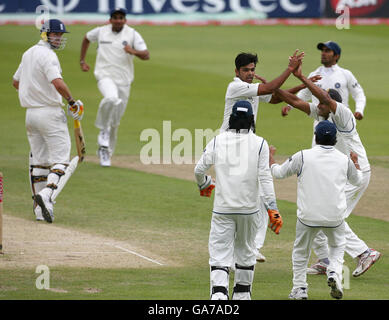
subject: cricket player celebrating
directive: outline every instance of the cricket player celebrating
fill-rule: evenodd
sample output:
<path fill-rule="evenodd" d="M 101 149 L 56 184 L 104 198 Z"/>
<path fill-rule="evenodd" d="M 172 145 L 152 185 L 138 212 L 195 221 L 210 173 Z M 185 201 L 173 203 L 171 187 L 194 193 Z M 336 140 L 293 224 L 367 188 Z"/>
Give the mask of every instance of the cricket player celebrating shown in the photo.
<path fill-rule="evenodd" d="M 68 181 L 62 179 L 69 163 L 71 143 L 67 125 L 67 119 L 63 108 L 62 97 L 68 101 L 67 111 L 69 116 L 79 121 L 83 116 L 83 103 L 79 100 L 75 101 L 62 77 L 60 63 L 54 50 L 59 50 L 64 48 L 66 40 L 62 35 L 67 32 L 65 26 L 60 20 L 50 19 L 43 24 L 41 31 L 41 40 L 23 54 L 22 60 L 13 78 L 13 86 L 17 89 L 21 106 L 26 108 L 26 123 L 27 135 L 30 146 L 30 179 L 32 192 L 34 200 L 34 210 L 37 220 L 45 220 L 50 223 L 54 221 L 53 204 L 51 198 L 53 191 L 62 183 Z"/>
<path fill-rule="evenodd" d="M 111 166 L 111 158 L 116 146 L 118 128 L 122 117 L 126 109 L 130 93 L 131 84 L 134 79 L 134 65 L 133 61 L 135 56 L 143 60 L 149 60 L 149 53 L 145 42 L 138 32 L 126 24 L 126 10 L 119 8 L 111 11 L 110 25 L 95 28 L 87 33 L 84 38 L 81 46 L 80 63 L 82 71 L 86 72 L 90 69 L 89 65 L 85 62 L 85 58 L 90 42 L 98 42 L 96 62 L 94 73 L 97 82 L 98 88 L 103 96 L 98 109 L 95 125 L 100 131 L 98 137 L 98 154 L 101 166 Z"/>
<path fill-rule="evenodd" d="M 238 101 L 233 105 L 228 129 L 215 137 L 208 143 L 201 158 L 195 168 L 195 175 L 200 191 L 200 195 L 210 197 L 215 184 L 210 176 L 206 175 L 206 171 L 214 165 L 216 174 L 216 187 L 209 240 L 210 288 L 212 300 L 227 300 L 229 296 L 229 271 L 235 266 L 234 286 L 232 299 L 239 300 L 250 300 L 256 260 L 255 247 L 255 238 L 259 227 L 257 216 L 260 210 L 259 185 L 263 191 L 263 195 L 268 205 L 268 213 L 272 229 L 277 235 L 282 227 L 282 219 L 278 211 L 272 178 L 269 166 L 269 150 L 267 142 L 261 137 L 255 135 L 255 128 L 253 111 L 251 105 L 248 101 Z"/>
<path fill-rule="evenodd" d="M 338 142 L 334 147 L 348 156 L 352 150 L 358 155 L 360 169 L 362 174 L 362 183 L 357 186 L 348 183 L 345 190 L 347 203 L 346 218 L 351 214 L 360 199 L 367 188 L 370 180 L 370 166 L 365 149 L 363 145 L 356 129 L 356 120 L 351 110 L 341 103 L 342 99 L 339 93 L 334 89 L 329 89 L 328 93 L 314 84 L 302 74 L 300 66 L 294 75 L 301 80 L 318 100 L 320 103 L 308 103 L 294 95 L 282 90 L 277 90 L 276 93 L 280 98 L 294 107 L 306 113 L 318 121 L 328 119 L 336 125 Z M 345 250 L 352 258 L 358 260 L 356 269 L 352 272 L 354 277 L 358 277 L 369 269 L 380 257 L 381 253 L 368 247 L 365 242 L 357 237 L 345 221 L 346 245 Z M 315 274 L 324 274 L 329 263 L 329 258 L 327 240 L 323 233 L 319 232 L 316 237 L 312 247 L 319 259 L 318 263 L 311 267 L 316 269 Z"/>
<path fill-rule="evenodd" d="M 342 272 L 344 249 L 346 244 L 345 235 L 345 220 L 347 213 L 347 204 L 345 191 L 347 182 L 357 186 L 362 182 L 361 174 L 357 167 L 357 156 L 353 154 L 354 163 L 344 154 L 335 148 L 337 130 L 334 124 L 325 119 L 317 125 L 315 131 L 316 146 L 308 150 L 303 150 L 296 153 L 281 165 L 276 164 L 273 157 L 276 149 L 270 146 L 270 162 L 272 175 L 276 178 L 285 178 L 294 174 L 298 175 L 296 237 L 292 254 L 293 270 L 293 288 L 289 296 L 290 299 L 308 299 L 308 285 L 306 281 L 306 269 L 308 264 L 312 242 L 317 233 L 321 230 L 328 237 L 330 263 L 327 269 L 328 284 L 331 288 L 331 297 L 338 299 L 343 298 L 342 281 Z"/>
<path fill-rule="evenodd" d="M 317 82 L 318 86 L 325 90 L 330 89 L 335 89 L 340 95 L 342 99 L 342 103 L 347 107 L 349 107 L 349 95 L 351 94 L 355 102 L 355 110 L 354 115 L 357 120 L 362 120 L 364 116 L 364 111 L 366 104 L 366 99 L 364 91 L 351 71 L 340 67 L 338 63 L 341 53 L 341 48 L 336 42 L 330 41 L 318 44 L 317 47 L 321 52 L 321 61 L 322 65 L 312 72 L 310 73 L 309 78 L 316 75 L 321 75 L 321 80 Z M 319 101 L 312 95 L 311 91 L 306 88 L 297 93 L 297 96 L 304 101 L 312 101 L 316 103 Z M 291 106 L 289 105 L 282 108 L 282 115 L 286 116 L 291 108 Z M 314 121 L 314 128 L 318 122 Z M 312 144 L 314 146 L 314 138 Z"/>
<path fill-rule="evenodd" d="M 275 89 L 280 87 L 297 67 L 304 56 L 304 53 L 297 54 L 297 49 L 294 54 L 289 58 L 289 62 L 287 68 L 280 76 L 269 82 L 256 74 L 255 71 L 258 60 L 257 55 L 246 53 L 241 53 L 236 56 L 235 61 L 235 73 L 236 77 L 228 85 L 225 97 L 225 106 L 223 123 L 220 129 L 221 133 L 229 128 L 229 119 L 234 105 L 237 101 L 244 100 L 250 102 L 254 116 L 254 121 L 256 120 L 259 106 L 259 102 L 274 103 L 278 103 L 282 101 L 276 96 L 272 94 Z M 260 251 L 264 243 L 268 222 L 268 218 L 266 205 L 262 196 L 262 201 L 260 207 L 260 212 L 258 216 L 260 227 L 257 236 L 256 243 L 256 253 L 258 262 L 266 262 L 266 257 Z M 303 84 L 297 87 L 287 90 L 293 94 L 306 87 Z M 254 78 L 264 83 L 253 83 Z M 260 188 L 260 194 L 263 195 L 263 193 Z"/>

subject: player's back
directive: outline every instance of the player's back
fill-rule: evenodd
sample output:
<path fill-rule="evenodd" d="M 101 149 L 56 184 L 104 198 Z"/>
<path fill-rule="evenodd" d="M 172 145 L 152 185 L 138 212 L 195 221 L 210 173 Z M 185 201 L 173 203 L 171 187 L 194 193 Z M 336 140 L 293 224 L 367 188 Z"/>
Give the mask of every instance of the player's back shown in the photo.
<path fill-rule="evenodd" d="M 301 172 L 298 177 L 297 204 L 297 214 L 299 219 L 304 223 L 311 226 L 335 226 L 343 221 L 345 212 L 347 205 L 346 203 L 345 188 L 347 181 L 348 157 L 336 149 L 332 146 L 317 145 L 311 149 L 301 151 L 302 161 L 302 167 Z"/>
<path fill-rule="evenodd" d="M 215 143 L 215 162 L 216 182 L 214 211 L 220 213 L 252 213 L 258 211 L 258 196 L 259 192 L 258 167 L 259 153 L 264 139 L 251 132 L 247 133 L 239 133 L 228 131 L 217 136 Z"/>
<path fill-rule="evenodd" d="M 56 54 L 49 48 L 49 44 L 42 41 L 27 50 L 23 55 L 21 65 L 19 85 L 19 96 L 22 107 L 60 106 L 63 104 L 60 95 L 50 82 L 56 78 L 61 78 L 61 68 Z"/>

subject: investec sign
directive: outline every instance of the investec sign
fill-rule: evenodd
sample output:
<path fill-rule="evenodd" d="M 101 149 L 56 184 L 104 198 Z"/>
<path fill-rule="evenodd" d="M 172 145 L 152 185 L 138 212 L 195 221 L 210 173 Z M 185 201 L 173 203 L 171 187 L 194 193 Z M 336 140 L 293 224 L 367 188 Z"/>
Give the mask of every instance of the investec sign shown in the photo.
<path fill-rule="evenodd" d="M 108 13 L 112 8 L 119 7 L 127 8 L 129 14 L 137 15 L 171 13 L 193 13 L 197 12 L 210 13 L 216 13 L 232 12 L 241 13 L 249 10 L 266 14 L 270 17 L 318 17 L 321 13 L 321 0 L 96 0 L 92 1 L 82 0 L 32 0 L 26 1 L 4 0 L 0 0 L 0 12 L 34 12 L 36 7 L 40 5 L 44 5 L 48 7 L 50 12 L 57 13 L 83 12 L 98 13 Z"/>

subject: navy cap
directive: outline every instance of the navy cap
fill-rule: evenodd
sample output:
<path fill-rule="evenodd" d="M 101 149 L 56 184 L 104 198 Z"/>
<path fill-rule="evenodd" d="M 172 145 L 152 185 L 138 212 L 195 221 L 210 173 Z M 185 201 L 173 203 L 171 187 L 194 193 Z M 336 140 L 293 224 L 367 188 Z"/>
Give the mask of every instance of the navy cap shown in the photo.
<path fill-rule="evenodd" d="M 339 45 L 335 42 L 331 41 L 328 41 L 324 43 L 319 43 L 317 46 L 318 49 L 321 50 L 324 48 L 322 47 L 326 47 L 333 51 L 336 55 L 340 55 L 341 53 L 341 49 Z"/>
<path fill-rule="evenodd" d="M 321 121 L 316 125 L 315 130 L 315 132 L 316 138 L 319 143 L 322 142 L 329 142 L 333 141 L 336 137 L 337 130 L 335 124 L 327 120 L 323 120 L 325 121 Z"/>
<path fill-rule="evenodd" d="M 111 18 L 115 13 L 120 13 L 124 15 L 125 17 L 127 13 L 127 10 L 124 8 L 116 8 L 112 10 L 111 10 L 110 14 Z"/>
<path fill-rule="evenodd" d="M 57 19 L 52 19 L 45 21 L 42 26 L 40 31 L 49 33 L 50 32 L 56 32 L 69 33 L 66 29 L 66 28 L 63 22 Z"/>
<path fill-rule="evenodd" d="M 235 116 L 242 115 L 244 114 L 247 118 L 248 117 L 253 115 L 253 112 L 251 104 L 247 101 L 241 100 L 242 101 L 238 101 L 233 105 L 232 112 Z M 238 113 L 239 112 L 241 113 Z"/>

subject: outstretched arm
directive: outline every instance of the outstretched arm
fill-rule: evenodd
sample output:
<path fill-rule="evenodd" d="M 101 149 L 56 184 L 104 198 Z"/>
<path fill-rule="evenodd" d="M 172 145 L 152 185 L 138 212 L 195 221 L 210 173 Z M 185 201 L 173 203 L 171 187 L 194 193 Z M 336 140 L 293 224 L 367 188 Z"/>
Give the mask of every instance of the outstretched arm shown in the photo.
<path fill-rule="evenodd" d="M 293 94 L 297 94 L 300 91 L 306 88 L 306 86 L 305 84 L 301 84 L 297 86 L 289 89 L 286 89 L 286 91 Z M 277 104 L 283 101 L 277 95 L 273 94 L 271 100 L 268 102 L 272 104 Z M 317 75 L 310 78 L 309 78 L 312 82 L 316 82 L 322 78 L 320 75 Z"/>
<path fill-rule="evenodd" d="M 294 76 L 295 76 L 302 81 L 315 97 L 317 97 L 322 104 L 326 105 L 330 108 L 331 112 L 335 113 L 337 106 L 337 104 L 335 100 L 333 100 L 327 92 L 314 84 L 311 80 L 307 78 L 302 74 L 301 65 L 300 65 L 298 69 L 294 72 Z"/>
<path fill-rule="evenodd" d="M 279 89 L 275 89 L 274 93 L 280 100 L 284 101 L 290 105 L 310 115 L 311 112 L 309 103 L 299 98 L 295 95 L 285 90 Z"/>
<path fill-rule="evenodd" d="M 298 50 L 296 50 L 293 55 L 289 59 L 289 63 L 287 69 L 278 77 L 269 82 L 262 84 L 258 86 L 258 95 L 262 95 L 269 94 L 273 93 L 273 91 L 282 86 L 282 85 L 287 79 L 294 70 L 298 67 L 302 60 L 304 56 L 304 52 L 301 53 L 297 55 Z"/>

